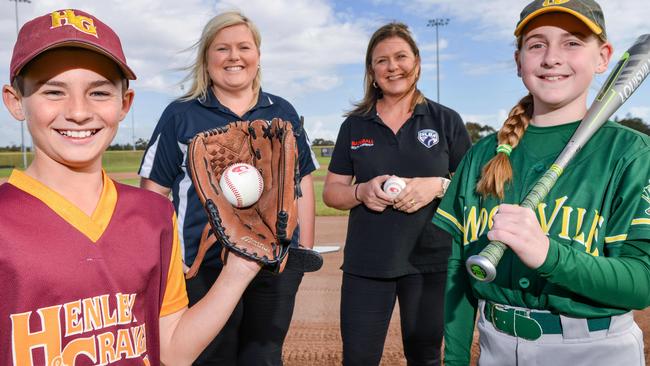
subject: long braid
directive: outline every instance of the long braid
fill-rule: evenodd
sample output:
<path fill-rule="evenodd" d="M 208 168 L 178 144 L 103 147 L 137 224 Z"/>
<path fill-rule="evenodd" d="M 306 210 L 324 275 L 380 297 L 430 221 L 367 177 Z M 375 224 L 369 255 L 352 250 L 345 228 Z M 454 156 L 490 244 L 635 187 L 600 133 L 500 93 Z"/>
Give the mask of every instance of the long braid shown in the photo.
<path fill-rule="evenodd" d="M 491 195 L 503 199 L 505 185 L 511 181 L 513 176 L 512 167 L 509 160 L 509 156 L 504 153 L 498 153 L 482 168 L 482 175 L 476 187 L 476 191 L 485 197 Z M 504 144 L 508 144 L 514 149 L 522 138 L 527 128 L 532 117 L 533 107 L 533 99 L 531 94 L 529 94 L 520 100 L 516 106 L 512 108 L 507 119 L 499 131 L 497 136 L 499 145 Z"/>

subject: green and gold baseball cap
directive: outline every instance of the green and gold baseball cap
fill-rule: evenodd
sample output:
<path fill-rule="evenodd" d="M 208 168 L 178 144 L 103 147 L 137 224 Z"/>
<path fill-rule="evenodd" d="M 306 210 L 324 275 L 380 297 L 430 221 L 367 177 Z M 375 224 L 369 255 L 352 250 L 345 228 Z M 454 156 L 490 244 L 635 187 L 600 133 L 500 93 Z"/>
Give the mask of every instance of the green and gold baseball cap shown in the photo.
<path fill-rule="evenodd" d="M 525 7 L 521 13 L 514 33 L 516 37 L 520 36 L 525 26 L 536 17 L 551 12 L 562 12 L 571 14 L 587 25 L 590 29 L 604 41 L 606 40 L 605 22 L 602 10 L 599 4 L 592 0 L 534 0 Z"/>

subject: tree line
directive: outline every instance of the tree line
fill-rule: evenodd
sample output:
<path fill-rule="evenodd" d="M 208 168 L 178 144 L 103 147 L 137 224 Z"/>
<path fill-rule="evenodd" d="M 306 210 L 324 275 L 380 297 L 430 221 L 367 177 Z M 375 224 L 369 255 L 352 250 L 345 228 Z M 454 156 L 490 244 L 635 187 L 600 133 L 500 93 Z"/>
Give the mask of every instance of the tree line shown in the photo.
<path fill-rule="evenodd" d="M 623 118 L 615 117 L 613 121 L 621 124 L 650 136 L 650 125 L 638 117 L 634 117 L 629 113 Z M 468 121 L 465 125 L 468 132 L 473 143 L 486 136 L 496 132 L 495 128 L 475 122 Z M 119 151 L 120 150 L 133 150 L 133 146 L 131 143 L 121 144 L 117 143 L 109 146 L 107 150 Z M 312 146 L 334 146 L 335 141 L 321 138 L 315 138 L 312 142 Z M 139 138 L 135 143 L 135 150 L 145 150 L 148 144 L 148 139 Z M 0 147 L 0 152 L 21 152 L 21 145 L 15 145 Z M 29 146 L 26 151 L 30 151 Z"/>
<path fill-rule="evenodd" d="M 635 117 L 628 113 L 624 118 L 615 117 L 613 121 L 630 128 L 650 136 L 650 125 L 644 122 L 641 118 Z M 472 140 L 472 143 L 475 143 L 482 138 L 497 131 L 493 127 L 474 122 L 467 122 L 466 127 Z"/>

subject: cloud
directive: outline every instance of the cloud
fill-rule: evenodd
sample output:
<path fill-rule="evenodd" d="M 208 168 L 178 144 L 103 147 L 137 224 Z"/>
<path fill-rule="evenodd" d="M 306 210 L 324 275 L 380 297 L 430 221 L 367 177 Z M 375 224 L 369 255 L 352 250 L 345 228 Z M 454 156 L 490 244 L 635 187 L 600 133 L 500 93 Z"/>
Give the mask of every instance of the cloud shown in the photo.
<path fill-rule="evenodd" d="M 110 26 L 120 35 L 128 61 L 138 76 L 135 87 L 177 95 L 178 91 L 177 84 L 185 73 L 177 70 L 191 63 L 194 57 L 194 50 L 183 52 L 198 40 L 203 26 L 211 17 L 224 10 L 240 9 L 257 24 L 262 34 L 262 64 L 265 83 L 271 86 L 299 85 L 296 94 L 335 87 L 340 84 L 331 80 L 339 66 L 356 63 L 363 59 L 368 35 L 367 23 L 349 15 L 336 13 L 329 2 L 318 0 L 293 1 L 281 0 L 272 1 L 258 0 L 217 2 L 212 9 L 199 0 L 123 1 L 85 1 L 79 0 L 61 1 L 46 0 L 19 5 L 21 20 L 29 19 L 55 9 L 70 7 L 82 9 L 96 15 Z M 15 34 L 15 22 L 13 4 L 6 1 L 0 5 L 0 29 L 5 34 Z M 4 37 L 0 42 L 0 49 L 10 50 L 16 37 Z M 0 64 L 3 70 L 8 70 L 8 54 L 5 50 Z M 327 77 L 330 82 L 318 82 Z"/>
<path fill-rule="evenodd" d="M 305 128 L 312 142 L 315 138 L 321 138 L 335 141 L 341 124 L 344 119 L 340 114 L 328 114 L 326 115 L 313 115 L 308 117 L 305 121 Z"/>
<path fill-rule="evenodd" d="M 155 92 L 175 97 L 181 94 L 178 82 L 186 75 L 180 69 L 192 63 L 195 56 L 195 50 L 188 50 L 198 39 L 205 23 L 220 11 L 239 9 L 256 23 L 262 34 L 261 61 L 264 89 L 277 93 L 290 100 L 316 93 L 330 91 L 342 85 L 344 72 L 340 68 L 353 64 L 362 64 L 369 35 L 374 25 L 373 20 L 366 17 L 360 17 L 349 10 L 336 10 L 332 2 L 324 0 L 305 0 L 299 1 L 275 0 L 219 1 L 210 5 L 200 0 L 174 1 L 170 0 L 150 1 L 141 0 L 119 1 L 57 0 L 38 0 L 29 4 L 19 3 L 20 23 L 56 9 L 77 8 L 98 16 L 103 22 L 108 24 L 120 35 L 129 65 L 135 70 L 139 79 L 131 84 L 139 92 Z M 0 38 L 0 75 L 8 75 L 10 54 L 15 40 L 15 26 L 14 3 L 6 1 L 0 3 L 0 29 L 6 36 Z M 15 141 L 13 130 L 10 138 L 6 136 L 0 137 L 0 145 Z M 122 136 L 125 132 L 120 132 L 116 141 L 127 140 Z M 149 136 L 151 132 L 145 132 L 141 136 Z"/>
<path fill-rule="evenodd" d="M 421 50 L 423 72 L 420 86 L 434 88 L 436 77 L 436 57 L 435 30 L 426 26 L 426 20 L 433 16 L 450 17 L 450 24 L 440 29 L 440 78 L 447 81 L 443 95 L 458 95 L 451 103 L 459 112 L 470 111 L 477 122 L 499 127 L 507 115 L 500 107 L 507 106 L 514 89 L 518 94 L 522 84 L 514 78 L 514 66 L 511 60 L 514 24 L 525 1 L 519 0 L 486 1 L 464 0 L 371 0 L 362 4 L 340 0 L 211 0 L 113 0 L 40 0 L 19 4 L 20 23 L 57 8 L 76 7 L 96 14 L 120 34 L 129 63 L 139 76 L 132 85 L 137 91 L 136 137 L 149 138 L 152 128 L 165 105 L 181 93 L 178 83 L 186 73 L 178 69 L 193 63 L 194 50 L 183 52 L 196 42 L 205 23 L 220 11 L 239 8 L 256 23 L 262 32 L 262 65 L 263 85 L 266 90 L 290 100 L 307 119 L 307 127 L 312 137 L 335 138 L 341 121 L 340 112 L 362 96 L 363 59 L 370 34 L 380 25 L 397 18 L 407 19 Z M 650 0 L 599 0 L 607 17 L 607 32 L 616 49 L 613 61 L 631 44 L 638 34 L 650 32 L 647 16 L 650 12 Z M 6 81 L 11 50 L 15 41 L 15 3 L 6 0 L 0 5 L 0 70 L 0 76 Z M 20 140 L 17 123 L 5 112 L 0 112 L 0 146 Z M 650 115 L 643 102 L 648 98 L 640 97 L 627 103 L 633 114 L 648 120 Z M 120 142 L 132 140 L 128 116 L 117 138 Z M 500 85 L 502 92 L 478 96 L 487 82 Z M 594 93 L 604 80 L 599 77 L 592 88 Z M 636 94 L 647 96 L 647 87 Z M 467 90 L 454 93 L 459 87 Z M 479 98 L 485 102 L 479 107 Z"/>
<path fill-rule="evenodd" d="M 631 116 L 640 118 L 644 120 L 647 124 L 650 124 L 650 107 L 633 107 L 629 109 L 629 112 Z"/>
<path fill-rule="evenodd" d="M 516 70 L 516 66 L 513 60 L 505 61 L 488 64 L 472 63 L 465 62 L 461 63 L 461 67 L 465 75 L 476 76 L 488 75 L 501 72 L 515 72 L 512 70 Z"/>
<path fill-rule="evenodd" d="M 511 39 L 515 25 L 515 21 L 519 19 L 519 14 L 523 6 L 529 1 L 513 0 L 489 1 L 461 0 L 394 0 L 397 4 L 413 15 L 423 19 L 429 18 L 431 14 L 442 14 L 446 17 L 450 17 L 452 22 L 457 21 L 474 23 L 472 33 L 467 35 L 473 38 L 490 40 L 499 39 Z M 607 31 L 613 44 L 627 44 L 632 42 L 637 35 L 647 33 L 650 29 L 650 25 L 647 20 L 650 13 L 650 2 L 646 0 L 600 0 L 599 2 L 605 15 Z"/>
<path fill-rule="evenodd" d="M 360 21 L 346 13 L 337 13 L 329 2 L 317 0 L 294 1 L 280 0 L 273 1 L 257 0 L 243 1 L 223 1 L 216 6 L 218 10 L 238 8 L 257 24 L 262 34 L 262 64 L 264 85 L 267 90 L 281 90 L 284 97 L 291 98 L 313 91 L 331 90 L 341 84 L 337 70 L 342 66 L 359 63 L 363 59 L 369 33 L 367 21 Z"/>

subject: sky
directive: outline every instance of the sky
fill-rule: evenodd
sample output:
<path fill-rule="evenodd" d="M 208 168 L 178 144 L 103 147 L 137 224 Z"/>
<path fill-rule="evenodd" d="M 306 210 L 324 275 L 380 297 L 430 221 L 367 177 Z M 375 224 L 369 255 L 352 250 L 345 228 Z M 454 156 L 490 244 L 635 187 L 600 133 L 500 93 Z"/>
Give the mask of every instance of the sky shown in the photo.
<path fill-rule="evenodd" d="M 16 18 L 20 25 L 32 18 L 63 8 L 77 8 L 89 12 L 108 24 L 120 35 L 128 62 L 139 78 L 131 84 L 136 94 L 132 110 L 122 123 L 114 143 L 129 143 L 141 138 L 148 140 L 164 108 L 182 93 L 181 83 L 195 55 L 192 45 L 197 41 L 204 25 L 211 17 L 225 10 L 240 10 L 255 22 L 262 34 L 261 63 L 264 90 L 289 100 L 305 119 L 305 126 L 311 138 L 335 139 L 345 112 L 363 97 L 364 56 L 369 38 L 378 27 L 390 21 L 401 21 L 410 27 L 421 51 L 422 73 L 418 86 L 426 96 L 456 110 L 466 122 L 475 122 L 499 128 L 511 108 L 527 92 L 517 75 L 513 55 L 515 46 L 513 32 L 520 10 L 529 2 L 520 0 L 485 1 L 471 0 L 240 0 L 236 1 L 170 0 L 33 0 L 29 3 L 19 2 L 17 19 L 13 0 L 2 0 L 0 6 L 0 82 L 7 83 L 11 53 L 16 37 Z M 640 34 L 650 33 L 650 0 L 599 0 L 605 14 L 608 37 L 615 50 L 609 69 Z M 614 115 L 622 118 L 630 114 L 650 123 L 650 86 L 648 81 Z M 4 108 L 0 108 L 0 146 L 21 145 L 21 126 Z M 449 19 L 448 25 L 438 27 L 438 43 L 435 27 L 427 27 L 428 19 Z M 607 78 L 605 74 L 596 78 L 591 88 L 590 101 Z M 31 144 L 25 127 L 24 132 L 26 146 Z M 439 44 L 439 59 L 435 54 Z"/>

